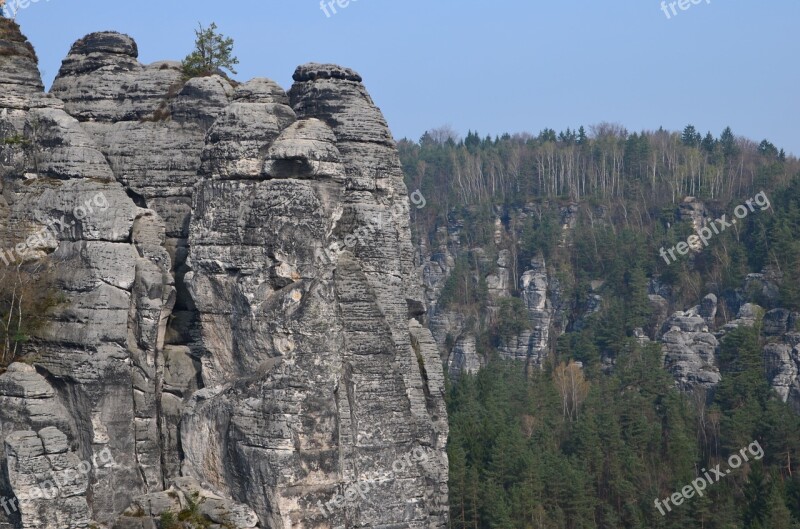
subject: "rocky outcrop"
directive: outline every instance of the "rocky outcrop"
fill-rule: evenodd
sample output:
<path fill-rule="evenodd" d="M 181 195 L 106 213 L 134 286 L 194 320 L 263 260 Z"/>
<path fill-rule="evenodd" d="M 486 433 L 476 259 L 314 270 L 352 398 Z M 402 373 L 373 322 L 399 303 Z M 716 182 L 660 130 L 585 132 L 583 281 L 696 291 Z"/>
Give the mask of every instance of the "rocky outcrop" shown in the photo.
<path fill-rule="evenodd" d="M 82 462 L 76 453 L 70 449 L 67 436 L 55 427 L 48 427 L 38 431 L 15 431 L 5 438 L 5 450 L 10 487 L 14 490 L 17 500 L 14 505 L 18 510 L 20 525 L 23 529 L 81 529 L 89 527 L 90 515 L 86 495 L 91 467 L 90 462 Z"/>
<path fill-rule="evenodd" d="M 800 414 L 800 332 L 798 324 L 800 323 L 800 313 L 793 313 L 784 309 L 774 309 L 763 315 L 763 332 L 768 341 L 764 348 L 765 367 L 767 379 L 783 402 L 788 402 L 796 412 Z"/>
<path fill-rule="evenodd" d="M 162 480 L 155 394 L 157 367 L 151 361 L 158 356 L 161 345 L 158 331 L 170 309 L 172 279 L 162 273 L 170 268 L 168 255 L 137 245 L 131 236 L 152 212 L 137 206 L 119 183 L 98 146 L 76 119 L 63 111 L 63 103 L 40 94 L 31 96 L 28 103 L 4 108 L 0 115 L 3 140 L 0 146 L 3 197 L 0 218 L 4 260 L 0 271 L 6 284 L 14 280 L 20 288 L 50 289 L 59 300 L 47 315 L 48 322 L 22 350 L 22 354 L 36 369 L 15 364 L 4 376 L 16 381 L 0 390 L 0 395 L 14 404 L 0 409 L 0 421 L 13 421 L 16 437 L 6 437 L 6 447 L 21 456 L 15 463 L 19 472 L 0 485 L 0 495 L 19 498 L 19 520 L 3 520 L 7 513 L 0 512 L 0 521 L 38 527 L 36 520 L 45 518 L 56 527 L 66 527 L 65 516 L 81 526 L 89 517 L 99 523 L 108 523 L 127 506 L 132 495 L 152 487 L 161 487 Z M 44 439 L 41 454 L 33 436 L 50 427 L 58 428 L 75 456 L 86 462 L 108 449 L 117 463 L 113 468 L 96 468 L 89 473 L 86 486 L 66 503 L 41 503 L 35 498 L 27 502 L 25 487 L 35 485 L 25 458 L 53 454 Z M 19 68 L 19 60 L 5 55 L 0 58 L 0 79 Z M 26 284 L 10 272 L 18 265 L 35 280 Z M 91 498 L 89 509 L 76 503 L 82 497 Z M 38 472 L 36 480 L 46 480 L 46 475 Z"/>
<path fill-rule="evenodd" d="M 253 529 L 259 527 L 258 516 L 246 505 L 234 502 L 207 488 L 207 484 L 202 484 L 191 478 L 182 477 L 175 480 L 166 491 L 152 493 L 135 498 L 130 506 L 114 525 L 114 529 L 155 529 L 152 519 L 162 520 L 169 519 L 174 521 L 186 520 L 192 523 L 204 523 L 216 527 L 235 529 Z"/>
<path fill-rule="evenodd" d="M 686 391 L 696 388 L 710 389 L 714 387 L 721 379 L 715 356 L 719 343 L 716 336 L 709 331 L 709 323 L 716 311 L 716 297 L 708 295 L 701 304 L 686 311 L 679 311 L 673 314 L 664 325 L 662 339 L 665 368 L 673 375 L 679 388 Z"/>
<path fill-rule="evenodd" d="M 714 355 L 718 344 L 716 339 L 712 334 L 705 332 L 686 332 L 679 328 L 673 328 L 662 337 L 664 348 L 664 363 L 667 370 L 675 377 L 677 385 L 684 390 L 690 390 L 696 387 L 708 389 L 718 384 L 721 379 L 718 369 L 714 362 Z"/>
<path fill-rule="evenodd" d="M 22 350 L 21 359 L 0 376 L 0 422 L 13 426 L 3 445 L 0 496 L 18 499 L 19 510 L 7 515 L 0 509 L 0 528 L 81 527 L 152 528 L 161 514 L 181 511 L 225 527 L 445 527 L 447 523 L 447 424 L 442 367 L 432 334 L 420 324 L 426 305 L 414 264 L 409 225 L 409 203 L 394 142 L 383 117 L 354 71 L 336 66 L 311 64 L 298 68 L 290 94 L 268 79 L 258 79 L 236 86 L 220 75 L 183 81 L 177 62 L 138 63 L 136 42 L 116 32 L 94 33 L 73 44 L 49 95 L 42 94 L 34 54 L 14 25 L 1 19 L 0 78 L 15 87 L 0 94 L 0 171 L 3 199 L 0 203 L 0 241 L 6 248 L 30 239 L 21 261 L 63 296 L 46 315 L 47 323 Z M 43 502 L 31 495 L 32 486 L 107 453 L 114 464 L 92 465 L 59 501 Z M 390 476 L 359 502 L 321 506 L 376 474 Z M 399 466 L 412 453 L 424 456 Z"/>
<path fill-rule="evenodd" d="M 508 343 L 500 347 L 501 354 L 512 359 L 524 360 L 526 364 L 541 369 L 548 355 L 550 346 L 550 333 L 554 314 L 554 310 L 548 295 L 549 282 L 545 262 L 543 258 L 532 259 L 529 269 L 522 273 L 520 284 L 521 296 L 527 312 L 529 324 L 529 329 L 524 331 L 518 336 L 511 338 Z"/>
<path fill-rule="evenodd" d="M 318 506 L 375 472 L 390 471 L 393 462 L 418 447 L 431 453 L 430 464 L 409 469 L 364 503 L 333 511 L 327 523 L 371 526 L 392 520 L 412 528 L 445 523 L 446 463 L 443 453 L 447 435 L 440 361 L 431 336 L 409 314 L 410 301 L 422 299 L 411 262 L 407 193 L 386 125 L 353 72 L 333 66 L 309 65 L 298 68 L 290 95 L 297 122 L 280 120 L 289 114 L 276 104 L 242 103 L 277 115 L 259 121 L 278 124 L 260 153 L 244 149 L 236 158 L 226 149 L 207 151 L 208 168 L 219 168 L 197 188 L 191 231 L 189 284 L 200 315 L 203 349 L 203 373 L 209 387 L 195 394 L 185 414 L 181 434 L 185 456 L 183 472 L 251 505 L 269 527 L 316 526 L 326 523 L 326 512 Z M 240 127 L 226 112 L 214 126 Z M 264 167 L 264 172 L 226 170 L 231 166 Z M 367 223 L 375 215 L 385 219 L 380 225 Z M 226 153 L 221 161 L 213 153 Z"/>
<path fill-rule="evenodd" d="M 221 124 L 215 132 L 209 130 L 219 115 L 227 108 L 237 93 L 228 80 L 218 75 L 184 81 L 179 62 L 161 61 L 144 66 L 137 61 L 138 49 L 131 37 L 114 32 L 102 32 L 88 35 L 73 45 L 54 82 L 50 92 L 63 100 L 65 110 L 77 119 L 105 157 L 114 175 L 137 205 L 155 211 L 164 222 L 166 248 L 171 260 L 171 271 L 176 283 L 176 297 L 165 339 L 169 345 L 186 345 L 197 339 L 196 312 L 185 285 L 187 246 L 193 192 L 201 167 L 204 149 L 211 148 L 221 140 L 219 130 L 225 127 Z M 271 97 L 269 90 L 281 90 L 258 81 L 251 81 L 255 86 L 240 93 L 242 98 Z M 249 141 L 243 129 L 226 131 L 229 135 L 221 148 L 232 144 L 230 134 L 243 133 L 243 146 L 258 140 L 258 133 Z M 210 132 L 217 134 L 207 147 L 204 137 Z M 238 111 L 234 106 L 227 113 Z"/>
<path fill-rule="evenodd" d="M 565 304 L 561 297 L 560 281 L 550 275 L 542 257 L 533 258 L 521 272 L 513 263 L 512 252 L 506 249 L 498 249 L 496 261 L 490 262 L 483 248 L 472 248 L 470 259 L 478 259 L 481 269 L 491 270 L 483 279 L 487 294 L 487 305 L 483 314 L 468 318 L 458 310 L 443 306 L 442 297 L 446 286 L 456 268 L 456 259 L 463 259 L 468 250 L 460 245 L 461 224 L 455 219 L 448 227 L 438 227 L 431 248 L 426 237 L 419 241 L 417 257 L 429 308 L 428 323 L 438 346 L 442 359 L 447 365 L 450 378 L 456 381 L 462 372 L 474 373 L 487 362 L 486 351 L 479 351 L 476 345 L 480 319 L 485 327 L 498 322 L 500 303 L 516 294 L 523 300 L 527 329 L 516 335 L 506 337 L 496 346 L 502 357 L 522 361 L 531 368 L 541 369 L 553 345 L 551 338 L 564 332 L 568 324 Z M 498 216 L 494 225 L 494 246 L 503 244 L 510 237 Z M 475 278 L 477 284 L 481 279 Z"/>
<path fill-rule="evenodd" d="M 30 108 L 33 99 L 37 99 L 42 96 L 43 86 L 38 69 L 36 54 L 32 46 L 21 32 L 15 22 L 6 18 L 0 17 L 0 57 L 2 57 L 2 77 L 0 77 L 0 108 L 17 110 Z"/>
<path fill-rule="evenodd" d="M 453 347 L 448 359 L 448 372 L 451 378 L 457 381 L 462 373 L 476 374 L 479 369 L 485 365 L 486 359 L 477 353 L 476 340 L 474 334 L 464 334 L 458 338 Z"/>
<path fill-rule="evenodd" d="M 686 391 L 697 388 L 712 389 L 721 379 L 714 355 L 725 335 L 741 327 L 752 327 L 760 321 L 763 338 L 766 342 L 763 350 L 766 379 L 779 397 L 800 413 L 800 334 L 797 330 L 800 314 L 783 309 L 774 309 L 765 313 L 758 305 L 746 303 L 741 306 L 735 319 L 728 322 L 715 332 L 714 322 L 717 310 L 717 297 L 710 293 L 698 305 L 687 311 L 675 313 L 664 325 L 662 340 L 665 367 L 675 376 L 677 386 Z"/>

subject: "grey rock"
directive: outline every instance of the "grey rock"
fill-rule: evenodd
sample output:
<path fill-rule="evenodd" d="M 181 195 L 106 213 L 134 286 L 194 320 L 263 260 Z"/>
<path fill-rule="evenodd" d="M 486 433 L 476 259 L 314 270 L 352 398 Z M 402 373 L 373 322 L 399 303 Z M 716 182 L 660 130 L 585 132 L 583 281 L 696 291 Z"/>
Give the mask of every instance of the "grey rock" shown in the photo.
<path fill-rule="evenodd" d="M 720 382 L 721 378 L 719 370 L 715 364 L 715 354 L 718 344 L 716 337 L 706 332 L 686 332 L 674 327 L 662 336 L 665 368 L 675 377 L 677 386 L 684 391 L 688 391 L 696 387 L 711 388 Z"/>
<path fill-rule="evenodd" d="M 728 332 L 742 326 L 752 327 L 754 325 L 760 314 L 764 313 L 763 309 L 758 305 L 751 303 L 746 303 L 740 307 L 736 318 L 724 325 L 721 334 Z"/>
<path fill-rule="evenodd" d="M 65 102 L 65 111 L 80 121 L 96 120 L 103 121 L 111 121 L 119 119 L 124 115 L 120 102 L 123 98 L 123 87 L 131 81 L 142 68 L 137 60 L 138 50 L 134 41 L 126 35 L 114 32 L 100 32 L 90 34 L 74 43 L 51 87 L 51 93 Z"/>
<path fill-rule="evenodd" d="M 679 221 L 687 221 L 691 223 L 694 232 L 697 232 L 705 226 L 707 222 L 708 213 L 703 202 L 694 197 L 687 196 L 679 206 L 678 211 L 678 217 Z M 699 250 L 700 248 L 695 247 L 694 250 Z"/>
<path fill-rule="evenodd" d="M 182 512 L 203 519 L 207 523 L 220 524 L 214 527 L 226 527 L 232 529 L 252 529 L 260 527 L 257 515 L 250 509 L 246 505 L 234 502 L 205 487 L 193 478 L 176 478 L 171 486 L 165 491 L 152 493 L 138 497 L 134 500 L 124 517 L 128 520 L 122 523 L 117 522 L 117 527 L 126 527 L 132 523 L 132 519 L 148 516 L 159 520 L 162 514 L 169 513 L 177 520 Z"/>
<path fill-rule="evenodd" d="M 777 304 L 780 298 L 780 286 L 782 281 L 783 275 L 780 271 L 767 267 L 760 273 L 754 273 L 748 274 L 745 280 L 744 292 L 748 295 L 749 298 L 754 298 L 770 304 Z"/>
<path fill-rule="evenodd" d="M 255 78 L 236 86 L 234 91 L 233 100 L 238 102 L 247 103 L 259 103 L 270 104 L 289 105 L 289 99 L 284 89 L 272 80 L 264 78 Z"/>
<path fill-rule="evenodd" d="M 292 104 L 299 118 L 314 117 L 326 122 L 334 131 L 339 142 L 344 143 L 353 142 L 357 143 L 380 144 L 390 147 L 390 151 L 385 151 L 385 157 L 390 158 L 394 144 L 386 122 L 380 111 L 375 105 L 361 82 L 361 76 L 352 70 L 334 65 L 310 63 L 297 68 L 293 77 L 295 82 L 289 93 Z"/>
<path fill-rule="evenodd" d="M 65 299 L 46 314 L 47 323 L 21 351 L 28 364 L 16 363 L 0 376 L 0 420 L 14 428 L 1 454 L 11 472 L 0 480 L 0 493 L 24 501 L 17 520 L 0 516 L 0 527 L 106 527 L 152 529 L 163 511 L 190 508 L 197 491 L 199 513 L 214 527 L 376 526 L 447 527 L 447 416 L 444 404 L 444 375 L 433 335 L 422 324 L 426 305 L 411 245 L 408 196 L 392 135 L 355 72 L 336 66 L 300 66 L 290 95 L 266 78 L 236 86 L 220 75 L 182 81 L 178 63 L 165 61 L 143 66 L 132 38 L 113 32 L 94 33 L 74 43 L 48 96 L 42 93 L 33 57 L 17 30 L 10 40 L 0 31 L 0 49 L 13 48 L 13 54 L 0 57 L 0 69 L 17 87 L 0 97 L 0 138 L 16 138 L 0 146 L 0 243 L 11 247 L 57 221 L 59 228 L 24 256 L 27 267 L 42 263 Z M 62 472 L 107 452 L 114 463 L 94 466 L 61 502 L 42 503 L 28 495 L 33 476 Z M 372 476 L 392 474 L 367 499 L 324 517 L 317 504 Z M 392 464 L 413 452 L 426 457 L 397 472 Z"/>
<path fill-rule="evenodd" d="M 475 335 L 467 334 L 459 338 L 456 342 L 450 355 L 448 362 L 448 372 L 452 380 L 459 380 L 461 373 L 476 374 L 480 368 L 484 366 L 484 361 L 477 351 Z"/>
<path fill-rule="evenodd" d="M 681 390 L 690 391 L 698 387 L 707 389 L 712 388 L 721 381 L 721 377 L 716 363 L 715 356 L 719 343 L 716 337 L 710 333 L 706 320 L 699 314 L 700 305 L 687 311 L 677 311 L 664 325 L 664 332 L 661 338 L 665 367 L 674 377 L 677 385 Z"/>
<path fill-rule="evenodd" d="M 650 338 L 647 335 L 642 328 L 635 328 L 633 331 L 633 336 L 641 345 L 647 344 L 651 342 Z"/>
<path fill-rule="evenodd" d="M 226 497 L 249 503 L 266 526 L 287 527 L 296 519 L 317 520 L 322 514 L 316 504 L 373 474 L 388 472 L 394 460 L 417 447 L 431 452 L 428 464 L 415 466 L 364 501 L 332 513 L 329 522 L 337 526 L 347 518 L 353 525 L 402 524 L 409 527 L 442 526 L 446 523 L 446 464 L 443 455 L 447 430 L 443 400 L 443 377 L 432 337 L 416 320 L 408 320 L 409 304 L 422 297 L 415 280 L 408 224 L 408 199 L 386 124 L 355 76 L 337 68 L 300 68 L 289 96 L 300 120 L 282 131 L 267 150 L 266 181 L 252 179 L 250 174 L 219 180 L 213 176 L 197 186 L 192 209 L 188 283 L 199 317 L 203 348 L 200 359 L 206 389 L 195 392 L 182 417 L 181 437 L 184 454 L 183 474 L 208 483 Z M 335 164 L 341 161 L 347 181 L 315 162 Z M 207 152 L 212 165 L 223 151 Z M 290 171 L 280 162 L 299 161 Z M 238 127 L 232 115 L 224 126 Z M 374 138 L 382 138 L 385 144 L 375 147 Z M 382 223 L 369 222 L 380 215 Z"/>
<path fill-rule="evenodd" d="M 298 121 L 286 128 L 269 148 L 263 168 L 263 173 L 270 178 L 298 178 L 307 177 L 316 178 L 327 177 L 338 180 L 343 182 L 345 174 L 340 153 L 336 145 L 336 138 L 331 129 L 323 122 L 315 118 L 311 118 Z"/>
<path fill-rule="evenodd" d="M 26 109 L 30 107 L 30 100 L 39 97 L 43 90 L 43 86 L 37 64 L 37 59 L 34 49 L 25 36 L 20 32 L 19 27 L 15 22 L 6 18 L 0 17 L 0 108 L 13 109 Z"/>
<path fill-rule="evenodd" d="M 81 127 L 76 119 L 68 115 L 63 110 L 47 108 L 43 109 L 32 109 L 28 115 L 24 135 L 31 143 L 28 170 L 39 178 L 69 179 L 74 178 L 93 178 L 105 181 L 113 181 L 114 177 L 103 155 Z"/>
<path fill-rule="evenodd" d="M 13 489 L 17 502 L 22 529 L 84 529 L 89 527 L 90 512 L 86 497 L 91 468 L 86 470 L 77 454 L 68 449 L 67 436 L 53 426 L 38 431 L 16 431 L 5 438 L 5 450 L 9 485 Z"/>
<path fill-rule="evenodd" d="M 783 343 L 771 343 L 764 346 L 765 367 L 767 379 L 778 394 L 783 402 L 789 402 L 797 413 L 800 413 L 800 344 L 794 345 Z M 795 343 L 800 342 L 800 334 L 795 333 L 793 337 Z"/>
<path fill-rule="evenodd" d="M 284 104 L 262 103 L 252 103 L 235 101 L 224 109 L 208 132 L 202 158 L 201 174 L 222 178 L 255 178 L 261 175 L 267 147 L 275 141 L 283 129 L 291 125 L 296 119 L 293 109 Z"/>
<path fill-rule="evenodd" d="M 217 117 L 228 105 L 233 95 L 234 89 L 226 79 L 218 75 L 214 75 L 207 77 L 203 77 L 190 79 L 183 87 L 170 105 L 172 119 L 180 123 L 198 123 L 206 130 L 211 127 Z"/>
<path fill-rule="evenodd" d="M 800 315 L 785 309 L 773 309 L 764 314 L 763 323 L 763 331 L 766 336 L 780 336 L 795 330 L 796 322 L 800 321 Z"/>
<path fill-rule="evenodd" d="M 704 320 L 710 328 L 714 328 L 715 319 L 717 311 L 717 305 L 718 301 L 716 296 L 713 294 L 709 294 L 704 297 L 698 309 L 698 313 Z"/>
<path fill-rule="evenodd" d="M 524 331 L 520 336 L 512 338 L 511 343 L 500 348 L 501 353 L 510 358 L 523 360 L 531 367 L 542 368 L 549 353 L 551 328 L 554 312 L 548 296 L 548 278 L 546 265 L 543 257 L 532 259 L 531 268 L 522 274 L 520 287 L 522 299 L 527 310 L 531 330 Z"/>

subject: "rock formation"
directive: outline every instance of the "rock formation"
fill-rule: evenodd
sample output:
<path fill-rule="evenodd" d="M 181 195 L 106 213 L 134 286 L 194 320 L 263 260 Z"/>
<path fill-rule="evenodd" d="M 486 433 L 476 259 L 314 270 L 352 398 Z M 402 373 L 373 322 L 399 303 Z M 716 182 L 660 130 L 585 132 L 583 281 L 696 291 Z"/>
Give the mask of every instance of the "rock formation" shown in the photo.
<path fill-rule="evenodd" d="M 462 373 L 475 373 L 486 365 L 488 345 L 480 342 L 496 321 L 500 303 L 514 296 L 519 296 L 527 313 L 529 329 L 492 345 L 503 358 L 521 361 L 527 368 L 542 367 L 565 329 L 576 333 L 586 328 L 592 317 L 603 309 L 605 280 L 588 281 L 584 299 L 565 299 L 556 271 L 546 266 L 543 257 L 533 258 L 524 268 L 515 270 L 511 248 L 521 239 L 521 233 L 514 233 L 510 223 L 502 223 L 502 217 L 524 219 L 538 210 L 528 204 L 513 212 L 496 210 L 493 220 L 493 240 L 484 244 L 465 248 L 464 221 L 456 211 L 450 215 L 446 226 L 439 226 L 431 237 L 421 236 L 418 242 L 418 259 L 430 313 L 429 325 L 452 380 L 457 380 Z M 748 275 L 741 289 L 724 291 L 722 302 L 713 294 L 707 295 L 693 308 L 675 311 L 673 291 L 656 277 L 650 280 L 648 295 L 651 312 L 649 320 L 641 328 L 633 329 L 632 337 L 643 345 L 655 342 L 661 345 L 665 369 L 672 374 L 679 389 L 712 391 L 723 379 L 716 359 L 723 335 L 741 326 L 754 326 L 763 310 L 747 300 L 754 296 L 774 306 L 779 304 L 781 274 L 768 268 L 763 273 Z M 773 309 L 763 317 L 764 360 L 767 380 L 782 400 L 800 412 L 800 316 L 783 309 Z M 448 306 L 446 292 L 453 289 L 457 263 L 466 259 L 472 264 L 473 284 L 485 285 L 485 305 L 467 314 L 459 307 Z M 704 203 L 688 196 L 676 209 L 678 218 L 698 229 L 708 222 L 709 214 Z M 572 231 L 577 227 L 578 203 L 566 206 L 550 205 L 558 214 L 562 230 L 558 244 L 565 248 L 572 244 Z M 607 222 L 607 213 L 599 207 L 587 208 L 596 224 Z M 613 369 L 615 360 L 612 353 L 600 359 L 605 370 Z M 718 321 L 718 307 L 724 307 L 720 314 L 732 319 L 726 322 Z M 495 251 L 498 256 L 492 261 L 486 256 Z M 479 277 L 475 269 L 488 272 Z M 736 317 L 727 316 L 732 308 Z"/>
<path fill-rule="evenodd" d="M 413 260 L 408 199 L 394 142 L 383 117 L 354 71 L 332 65 L 309 64 L 298 68 L 289 94 L 267 78 L 238 84 L 218 75 L 184 81 L 177 62 L 139 63 L 133 39 L 113 32 L 91 34 L 74 43 L 49 94 L 44 94 L 33 51 L 14 23 L 0 18 L 0 244 L 9 249 L 49 224 L 60 228 L 21 257 L 22 266 L 45 270 L 61 297 L 17 360 L 0 377 L 0 422 L 14 425 L 0 445 L 0 496 L 17 499 L 18 510 L 0 513 L 0 529 L 153 528 L 160 517 L 179 513 L 200 517 L 215 527 L 262 528 L 367 527 L 445 527 L 447 523 L 447 424 L 442 367 L 432 335 L 422 324 L 426 304 Z M 86 468 L 52 500 L 34 498 L 33 489 L 52 475 Z M 377 483 L 362 499 L 349 493 L 364 483 Z"/>
<path fill-rule="evenodd" d="M 669 318 L 664 325 L 662 337 L 665 367 L 674 377 L 679 388 L 689 391 L 697 387 L 707 389 L 713 388 L 721 379 L 715 356 L 719 343 L 716 336 L 710 332 L 710 324 L 716 311 L 716 298 L 713 294 L 706 297 L 701 304 L 686 311 L 678 311 Z"/>
<path fill-rule="evenodd" d="M 487 321 L 496 320 L 500 301 L 512 297 L 512 291 L 518 289 L 525 308 L 528 328 L 515 336 L 506 337 L 497 348 L 503 358 L 523 361 L 530 368 L 541 369 L 551 350 L 552 340 L 564 332 L 566 324 L 558 280 L 550 275 L 544 259 L 540 256 L 532 259 L 521 272 L 512 267 L 513 258 L 509 250 L 500 250 L 494 262 L 489 261 L 482 248 L 462 248 L 459 240 L 462 227 L 457 220 L 447 227 L 440 227 L 435 234 L 435 247 L 431 248 L 425 237 L 418 242 L 417 257 L 429 308 L 429 325 L 438 346 L 442 359 L 447 365 L 450 378 L 456 380 L 462 372 L 474 373 L 486 363 L 485 351 L 478 351 L 476 323 L 456 309 L 445 306 L 441 303 L 443 291 L 456 266 L 456 259 L 471 251 L 480 262 L 482 267 L 493 271 L 484 277 L 488 296 L 486 312 L 480 316 Z M 495 217 L 495 245 L 506 236 L 500 217 Z M 519 273 L 517 280 L 512 276 Z"/>
<path fill-rule="evenodd" d="M 512 337 L 509 342 L 501 347 L 500 352 L 507 358 L 523 360 L 530 365 L 539 368 L 543 365 L 550 350 L 550 334 L 553 321 L 554 311 L 548 289 L 550 284 L 544 259 L 538 258 L 531 261 L 530 268 L 522 273 L 520 284 L 521 296 L 527 312 L 530 329 L 524 331 L 518 336 Z"/>

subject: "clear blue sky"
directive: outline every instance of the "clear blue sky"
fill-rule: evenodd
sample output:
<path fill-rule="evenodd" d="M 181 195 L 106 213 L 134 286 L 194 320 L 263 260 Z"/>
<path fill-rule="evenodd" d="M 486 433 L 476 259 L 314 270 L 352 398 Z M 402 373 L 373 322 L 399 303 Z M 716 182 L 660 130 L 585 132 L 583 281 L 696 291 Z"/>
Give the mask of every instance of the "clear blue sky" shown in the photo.
<path fill-rule="evenodd" d="M 89 32 L 114 29 L 132 35 L 138 42 L 141 62 L 182 58 L 191 50 L 196 23 L 217 22 L 221 32 L 235 39 L 240 81 L 259 76 L 272 78 L 288 89 L 295 66 L 310 61 L 338 63 L 359 70 L 375 102 L 382 108 L 396 138 L 417 138 L 427 129 L 449 124 L 462 134 L 477 129 L 482 135 L 526 131 L 534 133 L 548 126 L 557 130 L 606 121 L 620 122 L 630 130 L 666 128 L 678 130 L 688 123 L 717 135 L 729 124 L 737 134 L 759 141 L 764 138 L 800 156 L 800 111 L 797 25 L 800 20 L 799 0 L 704 0 L 668 20 L 657 0 L 483 0 L 357 0 L 328 19 L 317 0 L 234 0 L 213 2 L 204 0 L 40 0 L 20 12 L 17 19 L 37 50 L 48 87 L 73 41 Z"/>

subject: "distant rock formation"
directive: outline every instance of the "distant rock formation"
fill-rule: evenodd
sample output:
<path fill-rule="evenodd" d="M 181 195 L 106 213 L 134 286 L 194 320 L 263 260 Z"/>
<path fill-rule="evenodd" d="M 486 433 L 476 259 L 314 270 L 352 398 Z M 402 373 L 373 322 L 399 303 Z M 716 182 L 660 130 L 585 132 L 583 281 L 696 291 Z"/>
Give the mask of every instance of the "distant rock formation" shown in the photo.
<path fill-rule="evenodd" d="M 515 281 L 511 253 L 507 250 L 500 250 L 495 262 L 489 262 L 481 248 L 472 248 L 484 267 L 494 270 L 484 278 L 488 294 L 487 313 L 481 316 L 489 320 L 496 317 L 500 300 L 511 297 L 515 284 L 526 310 L 528 329 L 515 336 L 508 336 L 498 348 L 502 357 L 521 361 L 533 369 L 541 369 L 551 350 L 552 340 L 564 332 L 567 322 L 558 280 L 549 273 L 544 258 L 540 256 L 531 260 Z M 461 372 L 476 373 L 486 362 L 486 351 L 478 351 L 475 324 L 457 310 L 442 306 L 441 297 L 447 281 L 455 268 L 457 258 L 469 250 L 460 246 L 459 237 L 462 226 L 455 220 L 450 226 L 438 228 L 435 238 L 436 248 L 431 248 L 425 238 L 418 243 L 417 255 L 429 310 L 429 325 L 452 380 L 458 379 Z M 502 238 L 502 224 L 499 217 L 495 219 L 495 240 Z M 565 215 L 573 211 L 568 208 Z"/>
<path fill-rule="evenodd" d="M 462 245 L 463 222 L 457 214 L 449 215 L 447 226 L 439 226 L 432 237 L 423 236 L 418 243 L 417 254 L 429 310 L 429 325 L 451 379 L 456 380 L 464 373 L 477 373 L 489 360 L 486 345 L 480 342 L 481 335 L 497 317 L 500 302 L 518 295 L 526 310 L 529 329 L 492 345 L 502 358 L 520 361 L 529 370 L 543 367 L 564 331 L 581 331 L 603 307 L 605 282 L 599 279 L 588 282 L 585 298 L 579 303 L 565 298 L 556 271 L 538 256 L 519 270 L 515 270 L 512 252 L 508 250 L 520 237 L 500 218 L 510 213 L 495 210 L 492 242 L 468 248 Z M 768 268 L 761 273 L 748 275 L 741 289 L 726 292 L 722 302 L 713 294 L 708 294 L 693 308 L 675 311 L 674 297 L 669 286 L 661 283 L 657 277 L 650 280 L 648 298 L 652 315 L 642 328 L 633 329 L 632 337 L 642 345 L 656 343 L 662 347 L 664 368 L 674 377 L 676 385 L 682 391 L 711 391 L 723 380 L 716 357 L 725 334 L 738 327 L 755 325 L 763 309 L 746 301 L 748 293 L 775 306 L 779 301 L 781 274 Z M 763 317 L 763 336 L 768 342 L 764 348 L 765 376 L 778 395 L 800 413 L 800 315 L 776 308 Z M 486 302 L 481 314 L 463 314 L 460 307 L 451 307 L 443 303 L 444 293 L 459 260 L 467 257 L 488 273 L 479 278 L 472 269 L 474 283 L 485 283 Z M 705 204 L 693 197 L 688 197 L 675 208 L 678 218 L 699 230 L 710 219 Z M 567 248 L 572 242 L 572 230 L 577 229 L 578 203 L 565 206 L 551 205 L 558 212 L 562 231 L 559 244 Z M 718 321 L 718 309 L 723 302 L 726 309 L 735 308 L 736 316 L 725 322 Z M 599 206 L 591 210 L 595 223 L 606 223 L 606 212 Z M 534 208 L 528 204 L 514 211 L 514 215 L 524 219 Z M 611 355 L 601 359 L 604 370 L 612 370 L 616 359 Z M 492 263 L 486 256 L 496 250 L 497 257 Z"/>
<path fill-rule="evenodd" d="M 688 391 L 698 387 L 706 389 L 713 388 L 721 379 L 715 356 L 719 343 L 715 335 L 710 332 L 710 326 L 713 322 L 713 316 L 716 312 L 717 297 L 710 293 L 701 304 L 687 311 L 676 312 L 665 323 L 662 337 L 665 367 L 673 375 L 679 388 Z"/>

